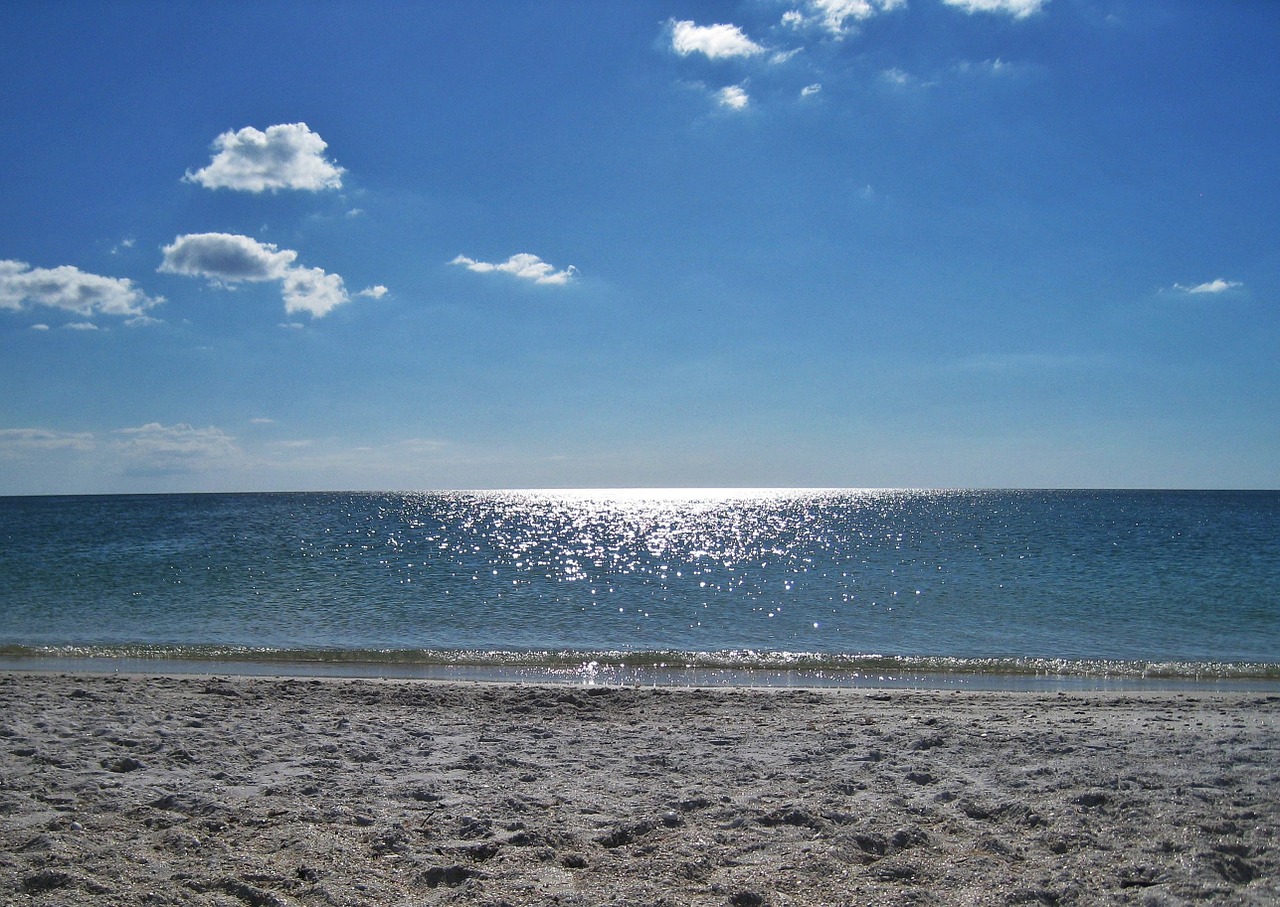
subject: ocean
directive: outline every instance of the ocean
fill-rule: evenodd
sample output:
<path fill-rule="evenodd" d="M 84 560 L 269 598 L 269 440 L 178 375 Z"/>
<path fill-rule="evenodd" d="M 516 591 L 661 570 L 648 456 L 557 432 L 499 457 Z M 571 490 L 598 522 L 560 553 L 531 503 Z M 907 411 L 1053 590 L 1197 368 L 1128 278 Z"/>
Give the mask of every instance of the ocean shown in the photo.
<path fill-rule="evenodd" d="M 1212 684 L 1280 686 L 1280 492 L 1027 490 L 756 490 L 728 489 L 353 493 L 284 493 L 0 498 L 0 666 L 109 670 L 194 670 L 658 683 L 1011 685 Z"/>

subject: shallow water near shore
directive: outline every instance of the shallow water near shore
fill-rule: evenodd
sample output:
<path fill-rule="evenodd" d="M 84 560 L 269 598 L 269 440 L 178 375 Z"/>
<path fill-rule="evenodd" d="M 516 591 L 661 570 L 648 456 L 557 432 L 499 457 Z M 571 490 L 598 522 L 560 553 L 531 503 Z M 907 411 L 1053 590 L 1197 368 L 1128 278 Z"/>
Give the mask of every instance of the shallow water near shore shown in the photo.
<path fill-rule="evenodd" d="M 883 684 L 1034 689 L 1277 683 L 1280 674 L 1280 492 L 631 490 L 398 494 L 266 494 L 0 498 L 0 657 L 7 666 L 59 665 L 72 670 L 192 669 L 359 676 L 536 678 L 585 682 L 809 686 Z"/>

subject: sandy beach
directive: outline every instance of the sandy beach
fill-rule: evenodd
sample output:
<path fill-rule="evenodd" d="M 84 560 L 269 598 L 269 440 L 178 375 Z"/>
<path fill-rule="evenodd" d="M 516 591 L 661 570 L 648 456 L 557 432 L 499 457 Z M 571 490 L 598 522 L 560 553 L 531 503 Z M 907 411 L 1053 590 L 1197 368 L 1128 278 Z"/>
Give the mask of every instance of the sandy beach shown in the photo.
<path fill-rule="evenodd" d="M 1223 904 L 1279 903 L 1280 696 L 1258 693 L 1019 693 L 835 690 L 704 690 L 376 681 L 12 673 L 0 676 L 0 901 L 6 904 L 282 905 L 478 904 L 488 905 Z"/>

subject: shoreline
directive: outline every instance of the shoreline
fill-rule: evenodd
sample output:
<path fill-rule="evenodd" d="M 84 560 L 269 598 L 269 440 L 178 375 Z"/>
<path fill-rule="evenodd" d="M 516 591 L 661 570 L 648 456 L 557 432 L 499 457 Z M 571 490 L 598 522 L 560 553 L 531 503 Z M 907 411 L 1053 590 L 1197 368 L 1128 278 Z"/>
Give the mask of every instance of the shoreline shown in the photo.
<path fill-rule="evenodd" d="M 306 653 L 273 650 L 184 653 L 181 648 L 130 654 L 128 648 L 83 654 L 77 646 L 66 652 L 12 647 L 0 653 L 0 672 L 149 675 L 224 675 L 236 677 L 386 679 L 495 683 L 545 683 L 575 686 L 692 688 L 881 689 L 1058 692 L 1147 692 L 1152 691 L 1280 693 L 1280 678 L 1272 665 L 1177 662 L 1128 663 L 1055 659 L 960 659 L 860 656 L 824 663 L 793 653 L 688 653 L 498 652 L 430 653 L 430 660 L 407 657 L 401 652 L 364 653 L 337 651 Z"/>
<path fill-rule="evenodd" d="M 554 904 L 744 905 L 1274 903 L 1279 897 L 1280 696 L 1245 692 L 1176 691 L 1070 692 L 883 689 L 644 688 L 533 683 L 462 683 L 440 680 L 8 672 L 0 679 L 0 890 L 31 903 L 148 903 L 181 905 Z"/>

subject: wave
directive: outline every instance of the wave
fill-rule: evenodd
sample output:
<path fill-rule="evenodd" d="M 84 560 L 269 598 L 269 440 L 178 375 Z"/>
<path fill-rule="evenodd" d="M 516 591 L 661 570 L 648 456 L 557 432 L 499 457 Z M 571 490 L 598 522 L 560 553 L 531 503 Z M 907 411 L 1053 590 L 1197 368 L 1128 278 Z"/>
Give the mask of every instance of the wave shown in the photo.
<path fill-rule="evenodd" d="M 158 671 L 177 663 L 234 671 L 236 665 L 249 666 L 255 674 L 272 667 L 291 674 L 290 667 L 308 673 L 413 676 L 417 673 L 472 675 L 488 671 L 499 677 L 547 676 L 623 682 L 650 680 L 672 682 L 719 673 L 740 676 L 745 684 L 762 674 L 781 675 L 791 680 L 820 679 L 826 685 L 856 685 L 911 677 L 1111 680 L 1197 682 L 1230 681 L 1280 682 L 1280 663 L 1159 660 L 1138 661 L 1029 657 L 971 657 L 736 650 L 712 652 L 666 651 L 363 649 L 328 648 L 316 649 L 202 645 L 114 644 L 42 646 L 0 645 L 0 659 L 10 667 L 44 661 L 96 665 L 109 669 L 126 661 L 153 664 Z"/>

